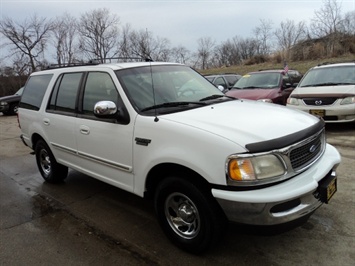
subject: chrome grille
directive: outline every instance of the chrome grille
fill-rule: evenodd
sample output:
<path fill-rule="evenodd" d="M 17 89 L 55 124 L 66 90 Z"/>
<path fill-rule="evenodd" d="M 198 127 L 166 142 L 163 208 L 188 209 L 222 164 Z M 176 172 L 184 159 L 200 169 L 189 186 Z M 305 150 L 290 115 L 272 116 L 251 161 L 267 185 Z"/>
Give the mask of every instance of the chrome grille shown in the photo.
<path fill-rule="evenodd" d="M 295 147 L 290 151 L 289 156 L 292 167 L 295 171 L 298 171 L 305 168 L 318 158 L 322 153 L 324 149 L 324 142 L 325 144 L 324 135 L 324 129 L 322 132 L 315 136 L 314 136 L 306 141 Z"/>
<path fill-rule="evenodd" d="M 334 104 L 334 102 L 338 99 L 334 97 L 324 97 L 322 98 L 304 98 L 303 101 L 306 105 L 321 106 L 326 105 L 330 105 Z"/>

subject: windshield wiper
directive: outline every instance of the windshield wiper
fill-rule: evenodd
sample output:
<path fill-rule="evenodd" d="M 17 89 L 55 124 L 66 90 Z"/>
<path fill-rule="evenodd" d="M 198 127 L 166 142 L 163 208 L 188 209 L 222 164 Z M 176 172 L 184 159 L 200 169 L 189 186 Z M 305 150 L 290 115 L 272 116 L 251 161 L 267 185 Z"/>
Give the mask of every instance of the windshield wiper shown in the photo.
<path fill-rule="evenodd" d="M 251 89 L 260 88 L 262 87 L 254 86 L 248 86 L 246 87 L 241 88 L 244 89 Z"/>
<path fill-rule="evenodd" d="M 301 87 L 310 87 L 325 86 L 331 86 L 344 85 L 343 83 L 327 82 L 327 83 L 311 84 L 303 86 Z"/>
<path fill-rule="evenodd" d="M 194 102 L 190 101 L 192 102 L 167 102 L 160 104 L 159 104 L 144 108 L 141 110 L 140 111 L 142 112 L 154 109 L 156 109 L 168 107 L 173 107 L 184 106 L 192 104 L 199 105 L 206 105 L 206 103 L 202 102 Z"/>
<path fill-rule="evenodd" d="M 199 100 L 201 102 L 209 100 L 217 99 L 218 98 L 226 97 L 228 96 L 217 94 L 213 95 L 211 95 L 203 98 Z"/>

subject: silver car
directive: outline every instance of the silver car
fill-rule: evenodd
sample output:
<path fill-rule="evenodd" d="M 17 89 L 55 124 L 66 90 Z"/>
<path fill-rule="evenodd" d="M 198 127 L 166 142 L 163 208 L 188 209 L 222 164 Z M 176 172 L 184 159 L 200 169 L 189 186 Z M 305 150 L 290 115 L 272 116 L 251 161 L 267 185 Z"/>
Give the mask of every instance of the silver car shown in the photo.
<path fill-rule="evenodd" d="M 291 94 L 287 101 L 287 106 L 296 109 L 298 109 L 323 118 L 325 122 L 330 123 L 351 122 L 355 121 L 355 62 L 350 63 L 341 63 L 320 65 L 312 68 L 306 73 L 298 85 Z"/>

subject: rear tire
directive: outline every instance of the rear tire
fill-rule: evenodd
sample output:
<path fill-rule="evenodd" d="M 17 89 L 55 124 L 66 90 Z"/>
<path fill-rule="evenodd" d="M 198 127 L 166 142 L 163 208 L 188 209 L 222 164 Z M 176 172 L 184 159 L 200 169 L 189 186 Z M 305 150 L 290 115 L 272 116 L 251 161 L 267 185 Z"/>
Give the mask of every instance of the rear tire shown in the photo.
<path fill-rule="evenodd" d="M 161 182 L 158 186 L 155 195 L 155 207 L 159 223 L 167 237 L 177 246 L 186 251 L 193 253 L 200 253 L 207 250 L 212 245 L 216 245 L 222 236 L 226 225 L 226 220 L 224 214 L 215 200 L 208 191 L 204 191 L 191 182 L 178 177 L 168 177 Z"/>
<path fill-rule="evenodd" d="M 60 164 L 55 160 L 55 158 L 47 144 L 42 140 L 39 140 L 37 143 L 35 148 L 36 160 L 38 168 L 42 176 L 45 180 L 46 181 L 50 183 L 58 183 L 62 181 L 66 178 L 68 173 L 68 169 L 67 167 Z"/>

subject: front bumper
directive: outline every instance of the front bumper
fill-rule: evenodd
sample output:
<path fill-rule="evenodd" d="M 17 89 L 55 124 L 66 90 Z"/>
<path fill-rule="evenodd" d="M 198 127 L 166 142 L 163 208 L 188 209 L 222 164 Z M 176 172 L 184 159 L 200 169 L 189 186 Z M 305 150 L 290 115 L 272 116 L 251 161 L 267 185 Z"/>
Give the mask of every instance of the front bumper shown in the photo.
<path fill-rule="evenodd" d="M 287 223 L 309 215 L 323 204 L 318 198 L 316 192 L 320 181 L 329 176 L 336 177 L 335 170 L 341 159 L 337 150 L 327 143 L 327 148 L 321 159 L 308 170 L 289 180 L 277 185 L 261 189 L 248 191 L 229 191 L 212 189 L 212 193 L 224 211 L 228 219 L 233 222 L 254 225 L 274 225 Z"/>
<path fill-rule="evenodd" d="M 305 112 L 310 113 L 310 110 L 324 110 L 325 114 L 323 118 L 326 123 L 341 123 L 354 122 L 355 120 L 355 104 L 342 105 L 336 104 L 332 106 L 313 106 L 301 104 L 297 106 L 295 105 L 287 105 L 287 107 L 300 110 Z"/>
<path fill-rule="evenodd" d="M 0 112 L 7 112 L 9 109 L 9 105 L 0 105 Z"/>

